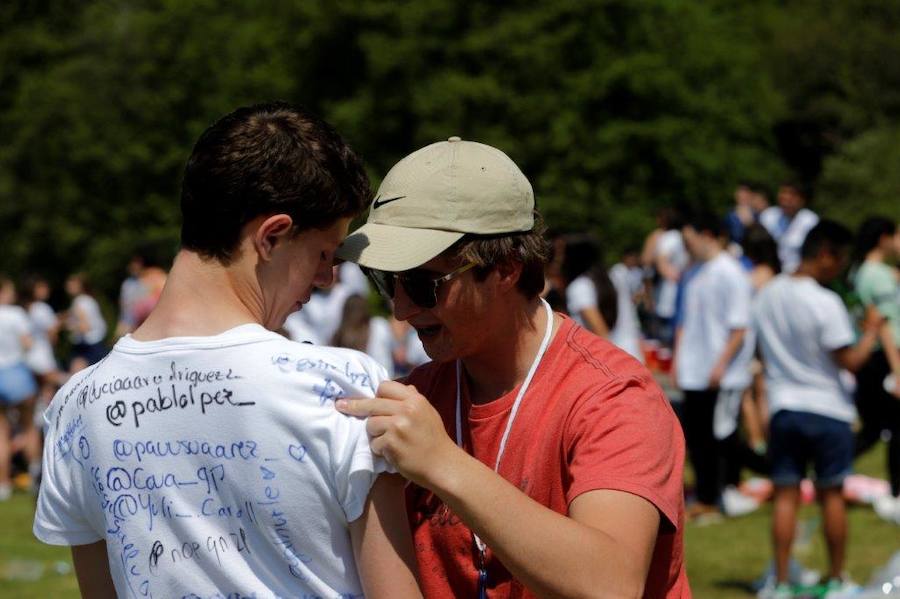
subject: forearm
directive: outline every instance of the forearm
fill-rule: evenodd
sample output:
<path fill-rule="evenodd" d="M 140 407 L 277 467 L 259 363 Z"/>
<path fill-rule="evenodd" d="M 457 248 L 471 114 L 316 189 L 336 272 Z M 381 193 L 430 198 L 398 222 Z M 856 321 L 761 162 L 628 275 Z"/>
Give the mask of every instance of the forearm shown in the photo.
<path fill-rule="evenodd" d="M 743 344 L 745 335 L 745 329 L 732 329 L 727 340 L 724 348 L 718 358 L 714 367 L 719 368 L 723 370 L 727 368 L 736 355 L 740 350 Z"/>
<path fill-rule="evenodd" d="M 882 347 L 891 370 L 894 375 L 900 375 L 900 351 L 897 346 L 893 333 L 889 324 L 885 323 L 880 330 L 879 335 Z"/>
<path fill-rule="evenodd" d="M 441 467 L 441 475 L 430 487 L 483 541 L 511 573 L 531 591 L 541 597 L 582 597 L 596 594 L 600 588 L 607 597 L 637 597 L 641 595 L 646 576 L 642 560 L 626 550 L 610 536 L 602 531 L 555 512 L 533 500 L 475 458 L 459 450 Z"/>
<path fill-rule="evenodd" d="M 839 363 L 844 368 L 852 372 L 858 371 L 870 356 L 877 342 L 877 331 L 865 330 L 857 344 L 847 349 Z"/>

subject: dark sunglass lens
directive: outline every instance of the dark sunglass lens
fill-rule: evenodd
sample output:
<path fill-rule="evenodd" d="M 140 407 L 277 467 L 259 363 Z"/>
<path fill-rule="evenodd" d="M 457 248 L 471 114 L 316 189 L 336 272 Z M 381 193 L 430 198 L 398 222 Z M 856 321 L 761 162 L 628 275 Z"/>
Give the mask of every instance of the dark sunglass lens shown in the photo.
<path fill-rule="evenodd" d="M 411 300 L 417 305 L 423 308 L 433 308 L 436 304 L 436 286 L 433 280 L 423 275 L 412 275 L 401 278 L 404 289 Z"/>
<path fill-rule="evenodd" d="M 365 269 L 364 271 L 375 286 L 379 293 L 388 299 L 392 299 L 394 295 L 394 282 L 395 274 L 373 269 Z"/>

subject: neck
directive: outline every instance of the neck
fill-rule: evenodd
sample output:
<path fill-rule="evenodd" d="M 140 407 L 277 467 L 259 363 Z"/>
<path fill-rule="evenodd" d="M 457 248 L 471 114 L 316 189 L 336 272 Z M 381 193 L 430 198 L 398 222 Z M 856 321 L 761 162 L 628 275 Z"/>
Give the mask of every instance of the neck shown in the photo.
<path fill-rule="evenodd" d="M 865 259 L 866 262 L 885 262 L 885 254 L 880 248 L 876 248 L 871 250 L 866 254 Z"/>
<path fill-rule="evenodd" d="M 215 335 L 240 325 L 251 323 L 262 323 L 262 304 L 259 295 L 236 271 L 222 265 L 214 260 L 203 260 L 196 253 L 183 250 L 177 255 L 157 304 L 147 320 L 134 332 L 133 337 L 141 342 L 179 336 L 206 336 Z"/>
<path fill-rule="evenodd" d="M 807 261 L 802 261 L 795 272 L 790 276 L 797 277 L 810 277 L 814 279 L 818 282 L 824 284 L 824 283 L 821 279 L 820 271 L 813 262 Z"/>
<path fill-rule="evenodd" d="M 491 339 L 498 340 L 488 345 L 479 352 L 462 359 L 464 373 L 467 378 L 472 403 L 483 404 L 503 396 L 522 384 L 538 352 L 546 330 L 547 320 L 545 308 L 539 297 L 531 300 L 522 299 L 523 306 L 511 308 L 507 303 L 502 311 L 498 311 L 498 316 L 508 315 L 495 330 L 491 331 Z M 562 319 L 554 315 L 553 320 L 553 333 L 557 331 Z"/>

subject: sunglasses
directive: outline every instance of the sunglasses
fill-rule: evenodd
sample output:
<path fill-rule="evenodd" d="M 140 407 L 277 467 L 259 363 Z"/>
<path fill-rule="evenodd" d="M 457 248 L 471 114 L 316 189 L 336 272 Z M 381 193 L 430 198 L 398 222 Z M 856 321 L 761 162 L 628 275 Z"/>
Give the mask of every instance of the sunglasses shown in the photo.
<path fill-rule="evenodd" d="M 468 263 L 445 275 L 433 278 L 424 273 L 415 270 L 399 273 L 379 270 L 362 267 L 363 271 L 375 286 L 378 291 L 388 300 L 392 300 L 395 294 L 397 283 L 403 286 L 404 291 L 411 301 L 418 306 L 427 309 L 434 308 L 437 303 L 437 296 L 440 285 L 475 267 L 476 263 Z"/>

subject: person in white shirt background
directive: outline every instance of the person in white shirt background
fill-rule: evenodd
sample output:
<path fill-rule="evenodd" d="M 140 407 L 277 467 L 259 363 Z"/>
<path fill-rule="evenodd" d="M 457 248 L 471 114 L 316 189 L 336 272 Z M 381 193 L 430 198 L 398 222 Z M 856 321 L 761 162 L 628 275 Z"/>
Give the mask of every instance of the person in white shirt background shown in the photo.
<path fill-rule="evenodd" d="M 640 331 L 635 307 L 633 302 L 628 268 L 620 262 L 608 272 L 604 269 L 602 254 L 598 240 L 588 235 L 568 235 L 565 239 L 561 269 L 563 277 L 567 284 L 565 291 L 567 313 L 583 327 L 599 336 L 608 338 L 611 342 L 626 351 L 638 360 L 643 361 L 640 345 Z"/>
<path fill-rule="evenodd" d="M 372 314 L 366 297 L 355 294 L 347 298 L 344 303 L 340 323 L 329 344 L 333 346 L 354 349 L 365 353 L 373 358 L 386 369 L 389 378 L 394 378 L 393 349 L 394 339 L 389 322 L 383 317 Z"/>
<path fill-rule="evenodd" d="M 9 499 L 12 493 L 10 474 L 12 439 L 12 430 L 7 412 L 11 409 L 19 410 L 20 434 L 28 434 L 33 427 L 32 408 L 38 389 L 36 382 L 30 370 L 25 364 L 26 354 L 32 345 L 29 320 L 24 309 L 16 304 L 16 291 L 14 283 L 9 279 L 0 276 L 0 502 Z M 34 446 L 26 443 L 25 448 L 30 466 L 39 460 L 39 455 L 34 455 Z"/>
<path fill-rule="evenodd" d="M 648 236 L 642 254 L 642 260 L 652 274 L 653 285 L 654 323 L 651 334 L 665 346 L 671 347 L 673 339 L 673 321 L 676 311 L 679 281 L 683 271 L 687 268 L 690 258 L 685 248 L 681 233 L 682 215 L 676 209 L 667 207 L 660 210 L 657 216 L 658 228 Z"/>
<path fill-rule="evenodd" d="M 815 483 L 822 512 L 823 526 L 830 565 L 827 597 L 846 596 L 838 593 L 852 591 L 852 585 L 843 578 L 848 527 L 842 488 L 844 479 L 852 472 L 854 437 L 851 427 L 857 415 L 852 397 L 841 378 L 841 368 L 854 372 L 863 366 L 874 348 L 884 319 L 873 306 L 868 310 L 862 327 L 863 335 L 854 345 L 855 336 L 848 312 L 839 296 L 824 286 L 837 278 L 847 265 L 852 238 L 850 231 L 834 221 L 823 220 L 809 232 L 801 248 L 801 264 L 794 274 L 780 274 L 760 291 L 753 305 L 753 327 L 764 366 L 770 415 L 769 451 L 772 463 L 772 480 L 775 487 L 772 530 L 776 569 L 776 584 L 762 591 L 759 597 L 779 599 L 793 596 L 788 583 L 788 565 L 795 532 L 801 481 L 812 463 L 815 469 Z"/>
<path fill-rule="evenodd" d="M 795 181 L 787 181 L 780 185 L 777 197 L 778 205 L 767 208 L 760 214 L 759 221 L 769 232 L 778 244 L 778 250 L 783 272 L 788 273 L 794 272 L 800 263 L 800 249 L 808 231 L 818 223 L 819 217 L 811 210 L 806 207 L 811 197 L 811 193 L 807 186 Z"/>
<path fill-rule="evenodd" d="M 66 313 L 65 320 L 72 344 L 72 356 L 69 372 L 73 374 L 97 362 L 105 356 L 108 350 L 104 343 L 107 331 L 107 326 L 99 305 L 91 292 L 87 276 L 83 273 L 76 273 L 69 276 L 65 283 L 65 290 L 72 299 L 72 303 Z"/>
<path fill-rule="evenodd" d="M 746 330 L 749 325 L 751 289 L 749 278 L 737 260 L 723 248 L 724 223 L 711 213 L 699 212 L 688 218 L 682 232 L 688 249 L 699 269 L 685 284 L 683 318 L 676 332 L 674 363 L 675 380 L 684 393 L 684 425 L 689 455 L 696 477 L 696 503 L 687 511 L 691 516 L 699 518 L 718 513 L 720 501 L 726 515 L 741 515 L 757 507 L 742 499 L 734 488 L 724 486 L 724 460 L 735 458 L 730 455 L 722 455 L 726 445 L 723 441 L 735 434 L 742 394 L 750 384 L 749 361 L 752 354 L 744 344 Z"/>

